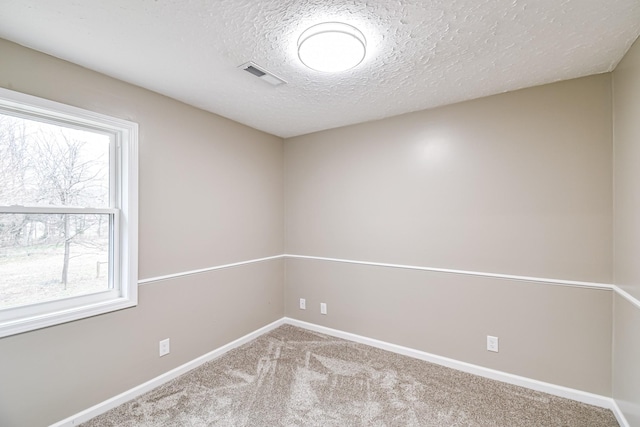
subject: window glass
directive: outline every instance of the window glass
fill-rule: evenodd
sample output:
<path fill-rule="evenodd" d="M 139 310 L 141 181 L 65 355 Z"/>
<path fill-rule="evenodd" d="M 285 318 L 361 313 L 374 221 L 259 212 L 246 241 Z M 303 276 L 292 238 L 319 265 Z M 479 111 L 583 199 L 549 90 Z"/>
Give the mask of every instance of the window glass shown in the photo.
<path fill-rule="evenodd" d="M 100 207 L 108 207 L 110 202 L 109 191 L 109 161 L 110 135 L 65 127 L 4 114 L 0 114 L 0 201 L 0 205 Z"/>
<path fill-rule="evenodd" d="M 109 286 L 109 253 L 110 215 L 100 214 L 85 215 L 77 214 L 0 214 L 0 309 L 18 306 L 108 290 Z"/>

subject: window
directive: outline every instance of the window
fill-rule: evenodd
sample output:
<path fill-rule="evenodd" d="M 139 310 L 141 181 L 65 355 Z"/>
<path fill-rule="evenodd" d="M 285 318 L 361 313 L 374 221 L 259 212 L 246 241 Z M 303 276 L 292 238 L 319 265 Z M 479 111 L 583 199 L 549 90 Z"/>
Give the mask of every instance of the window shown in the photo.
<path fill-rule="evenodd" d="M 137 305 L 137 124 L 0 88 L 0 337 L 19 333 Z"/>

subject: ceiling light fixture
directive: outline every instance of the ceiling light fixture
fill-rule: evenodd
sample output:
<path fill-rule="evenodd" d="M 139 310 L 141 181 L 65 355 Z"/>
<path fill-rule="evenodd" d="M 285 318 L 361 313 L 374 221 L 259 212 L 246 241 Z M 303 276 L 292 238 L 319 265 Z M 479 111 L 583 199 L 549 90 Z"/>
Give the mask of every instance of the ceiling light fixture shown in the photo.
<path fill-rule="evenodd" d="M 303 64 L 314 70 L 324 72 L 336 72 L 348 70 L 360 64 L 366 55 L 366 40 L 363 34 L 356 28 L 347 24 L 335 22 L 328 22 L 315 25 L 304 31 L 298 40 L 298 55 Z"/>

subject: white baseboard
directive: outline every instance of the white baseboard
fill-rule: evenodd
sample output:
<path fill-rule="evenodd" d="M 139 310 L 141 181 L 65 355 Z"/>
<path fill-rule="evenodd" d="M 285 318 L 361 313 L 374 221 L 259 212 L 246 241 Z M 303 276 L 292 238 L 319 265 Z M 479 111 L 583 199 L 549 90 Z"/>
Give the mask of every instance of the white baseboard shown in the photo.
<path fill-rule="evenodd" d="M 604 396 L 536 380 L 476 365 L 402 346 L 314 324 L 286 317 L 284 323 L 332 336 L 356 342 L 429 362 L 461 371 L 487 378 L 523 387 L 561 397 L 612 410 L 621 427 L 630 427 L 614 399 Z"/>
<path fill-rule="evenodd" d="M 619 406 L 617 401 L 614 400 L 616 399 L 612 399 L 613 401 L 613 408 L 611 408 L 620 426 L 621 427 L 631 427 L 629 423 L 624 415 L 624 413 Z"/>
<path fill-rule="evenodd" d="M 284 324 L 288 324 L 367 345 L 451 368 L 484 377 L 550 394 L 609 409 L 614 413 L 621 427 L 631 427 L 613 398 L 603 396 L 507 373 L 460 361 L 432 354 L 418 350 L 334 329 L 290 318 L 284 317 L 240 338 L 131 389 L 54 424 L 49 427 L 71 427 L 76 426 L 143 394 L 195 368 Z"/>
<path fill-rule="evenodd" d="M 50 427 L 69 427 L 76 426 L 93 418 L 105 412 L 137 397 L 199 366 L 224 354 L 231 350 L 244 344 L 284 324 L 286 318 L 282 318 L 210 352 L 165 373 L 129 390 L 63 420 L 51 425 Z"/>

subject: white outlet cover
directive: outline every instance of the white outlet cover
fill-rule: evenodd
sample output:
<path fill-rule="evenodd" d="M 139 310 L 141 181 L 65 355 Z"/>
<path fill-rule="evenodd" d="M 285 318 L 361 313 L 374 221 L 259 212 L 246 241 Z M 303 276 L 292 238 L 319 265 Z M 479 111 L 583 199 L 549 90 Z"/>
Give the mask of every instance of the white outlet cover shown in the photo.
<path fill-rule="evenodd" d="M 306 308 L 306 300 L 304 298 L 300 298 L 299 303 L 299 307 L 301 310 L 305 310 Z"/>
<path fill-rule="evenodd" d="M 326 315 L 327 313 L 327 304 L 325 303 L 321 303 L 320 306 L 320 310 L 321 314 Z"/>
<path fill-rule="evenodd" d="M 170 353 L 170 339 L 168 338 L 159 342 L 159 356 L 161 357 L 166 355 Z"/>
<path fill-rule="evenodd" d="M 499 338 L 497 337 L 491 336 L 487 336 L 487 349 L 488 351 L 497 352 L 499 351 Z"/>

